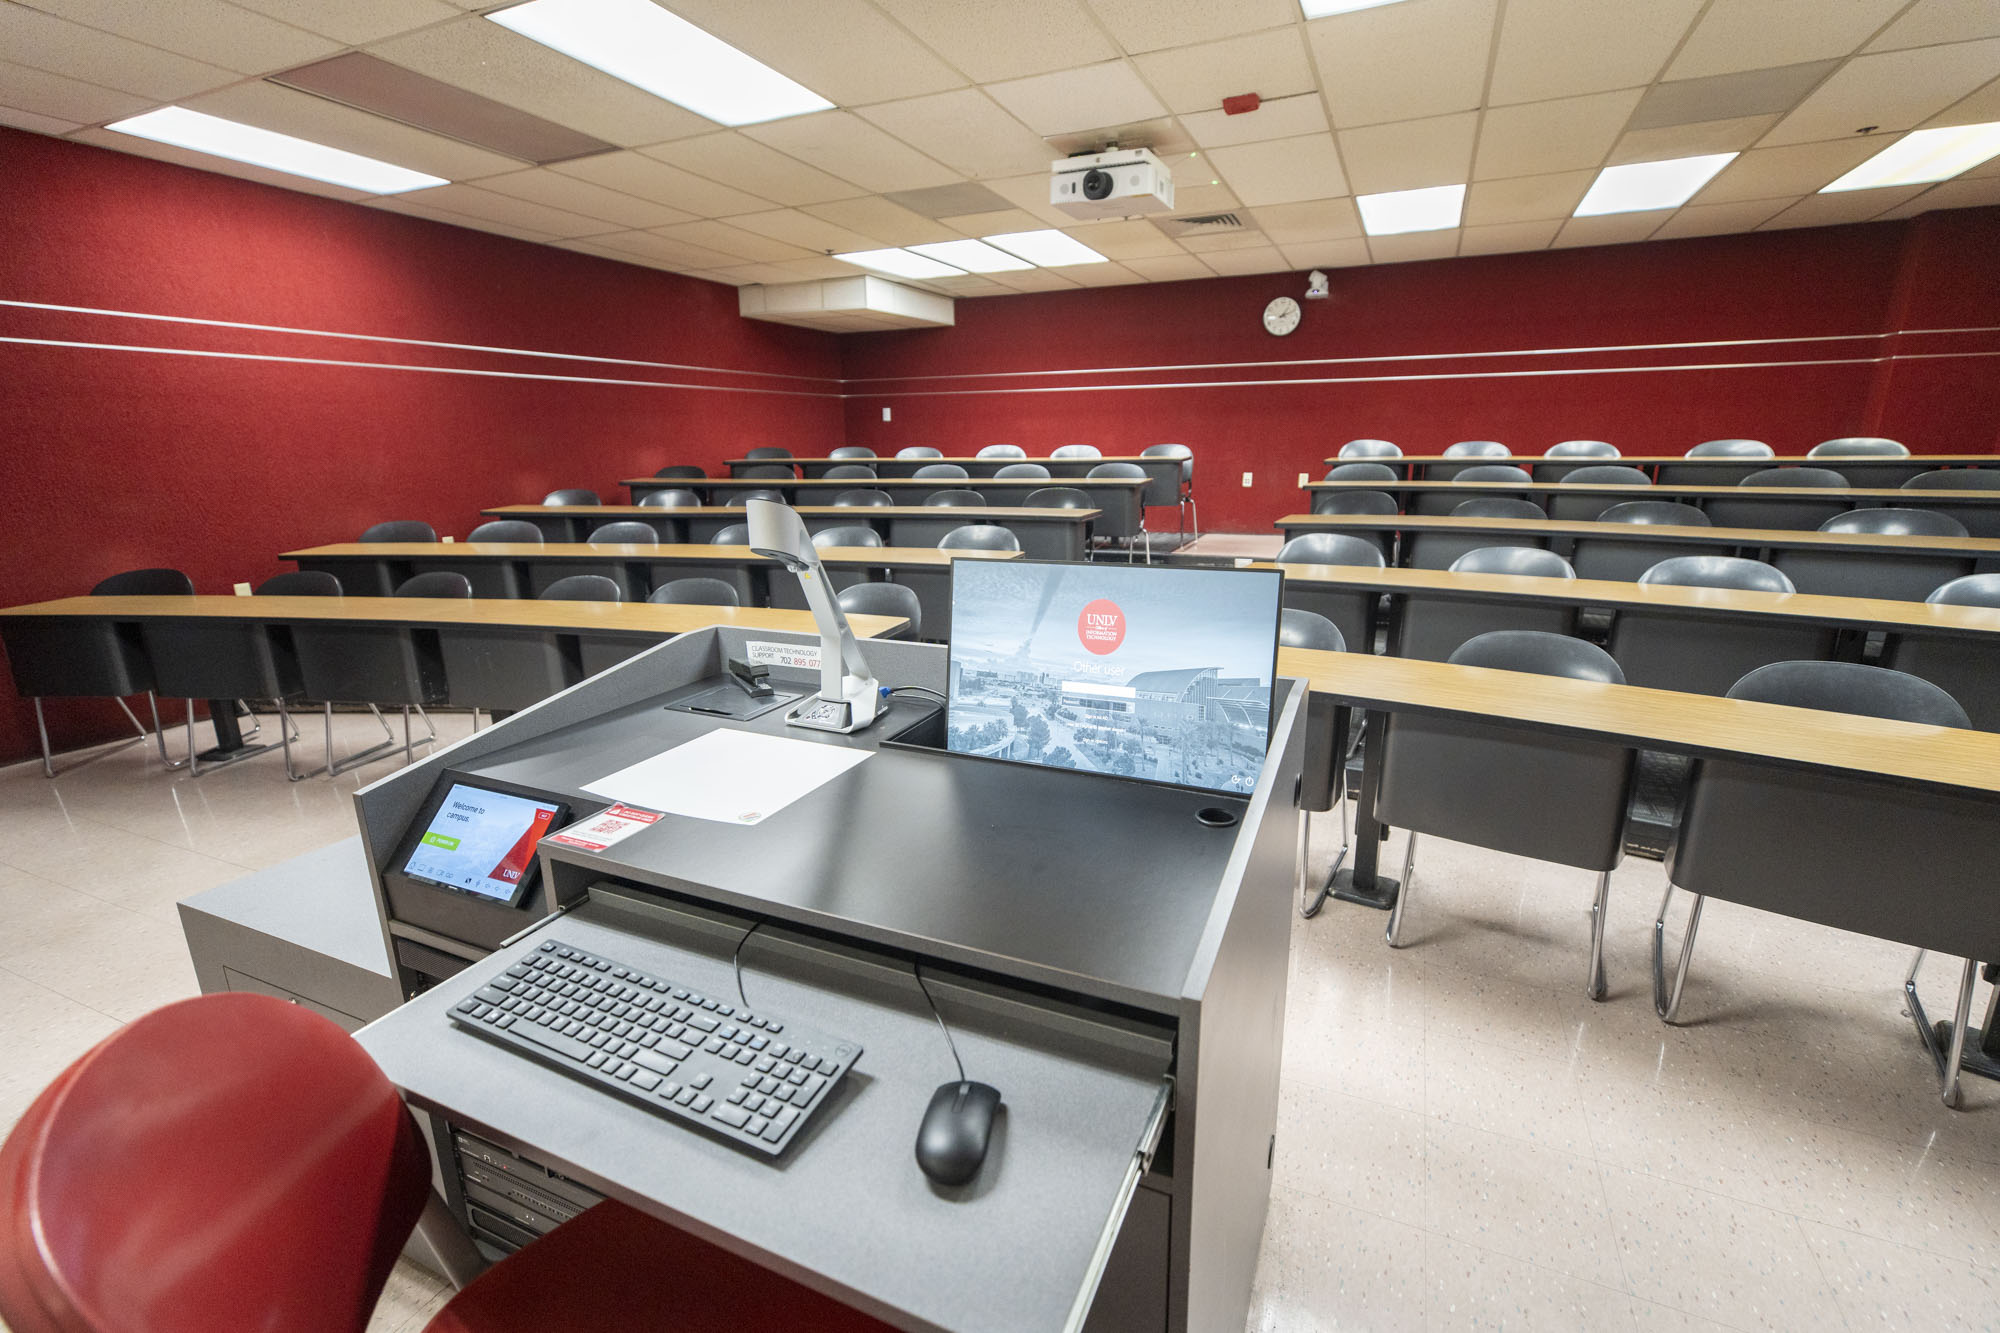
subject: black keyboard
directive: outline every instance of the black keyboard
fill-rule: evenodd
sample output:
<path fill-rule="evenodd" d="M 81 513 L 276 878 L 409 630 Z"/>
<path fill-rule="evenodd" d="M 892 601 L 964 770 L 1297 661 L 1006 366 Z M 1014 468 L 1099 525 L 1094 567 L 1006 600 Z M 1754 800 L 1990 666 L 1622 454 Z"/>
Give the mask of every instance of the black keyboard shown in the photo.
<path fill-rule="evenodd" d="M 453 1023 L 518 1052 L 531 1055 L 670 1118 L 685 1121 L 771 1157 L 783 1152 L 861 1053 L 861 1047 L 763 1014 L 758 1015 L 574 947 L 549 940 L 449 1011 Z"/>

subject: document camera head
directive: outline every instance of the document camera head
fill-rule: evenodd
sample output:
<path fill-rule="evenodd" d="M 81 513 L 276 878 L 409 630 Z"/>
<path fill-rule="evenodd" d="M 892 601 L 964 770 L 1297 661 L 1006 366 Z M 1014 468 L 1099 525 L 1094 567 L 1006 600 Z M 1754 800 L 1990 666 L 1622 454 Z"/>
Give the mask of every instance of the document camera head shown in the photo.
<path fill-rule="evenodd" d="M 771 501 L 751 498 L 746 504 L 749 545 L 758 554 L 778 561 L 794 574 L 810 570 L 815 562 L 810 535 L 802 519 L 790 507 Z"/>

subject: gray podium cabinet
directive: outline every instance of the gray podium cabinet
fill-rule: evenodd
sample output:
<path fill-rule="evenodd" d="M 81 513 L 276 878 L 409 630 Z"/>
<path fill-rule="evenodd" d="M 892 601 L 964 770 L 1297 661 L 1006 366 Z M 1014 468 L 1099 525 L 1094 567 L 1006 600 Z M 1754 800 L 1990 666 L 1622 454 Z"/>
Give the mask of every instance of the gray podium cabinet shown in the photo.
<path fill-rule="evenodd" d="M 1228 796 L 959 756 L 912 742 L 937 723 L 935 706 L 898 695 L 885 720 L 854 738 L 784 728 L 781 710 L 742 724 L 672 709 L 675 698 L 708 686 L 748 639 L 807 640 L 720 627 L 671 640 L 356 794 L 388 944 L 415 999 L 357 1035 L 456 1159 L 445 1165 L 449 1202 L 491 1248 L 541 1229 L 530 1206 L 547 1200 L 553 1222 L 602 1195 L 620 1199 L 906 1329 L 963 1333 L 1223 1329 L 1244 1326 L 1268 1199 L 1283 1025 L 1305 689 L 1279 681 L 1270 751 L 1252 793 Z M 754 923 L 741 960 L 750 1005 L 859 1043 L 864 1053 L 805 1135 L 776 1160 L 757 1157 L 450 1027 L 446 1011 L 545 940 L 558 940 L 718 996 L 734 994 L 731 955 Z M 513 938 L 481 944 L 397 918 L 382 875 L 444 770 L 562 795 L 584 812 L 603 804 L 583 784 L 724 725 L 872 752 L 863 762 L 752 827 L 671 815 L 598 853 L 542 844 L 540 882 Z M 912 976 L 919 964 L 973 1078 L 998 1086 L 1006 1106 L 981 1175 L 956 1190 L 932 1186 L 912 1159 L 917 1125 L 934 1088 L 955 1078 L 952 1061 Z M 875 641 L 864 649 L 884 683 L 944 688 L 947 653 L 937 645 Z"/>

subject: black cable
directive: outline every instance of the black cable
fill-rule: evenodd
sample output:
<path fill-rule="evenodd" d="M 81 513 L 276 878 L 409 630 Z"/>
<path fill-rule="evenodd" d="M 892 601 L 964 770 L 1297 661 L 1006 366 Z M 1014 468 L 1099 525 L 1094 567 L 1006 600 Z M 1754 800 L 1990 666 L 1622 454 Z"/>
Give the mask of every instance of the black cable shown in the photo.
<path fill-rule="evenodd" d="M 948 703 L 946 696 L 941 692 L 921 686 L 903 686 L 891 687 L 889 692 L 892 696 L 904 693 L 914 693 L 926 695 L 942 703 Z"/>
<path fill-rule="evenodd" d="M 735 948 L 732 961 L 740 1002 L 747 1011 L 748 1007 L 744 992 L 741 967 L 741 953 L 744 945 L 748 940 L 761 926 L 761 921 L 755 923 L 743 934 Z"/>
<path fill-rule="evenodd" d="M 920 964 L 913 963 L 913 974 L 947 1043 L 958 1071 L 959 1082 L 964 1083 L 966 1079 L 963 1065 L 950 1030 L 942 1018 L 941 1014 L 922 977 Z"/>

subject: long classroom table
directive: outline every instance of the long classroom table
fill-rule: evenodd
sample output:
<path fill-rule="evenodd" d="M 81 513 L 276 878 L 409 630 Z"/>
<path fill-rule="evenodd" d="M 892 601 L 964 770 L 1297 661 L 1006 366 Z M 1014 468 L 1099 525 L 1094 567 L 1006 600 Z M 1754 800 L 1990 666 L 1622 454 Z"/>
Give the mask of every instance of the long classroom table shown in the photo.
<path fill-rule="evenodd" d="M 1343 459 L 1336 457 L 1322 460 L 1328 467 L 1346 462 L 1381 462 L 1397 468 L 1410 479 L 1448 480 L 1466 467 L 1495 463 L 1518 465 L 1539 481 L 1553 481 L 1580 467 L 1600 465 L 1635 466 L 1652 472 L 1659 483 L 1731 485 L 1750 473 L 1771 467 L 1812 466 L 1835 470 L 1857 485 L 1894 487 L 1920 473 L 1940 468 L 2000 466 L 2000 454 L 1914 455 L 1898 457 L 1809 458 L 1799 454 L 1760 459 L 1688 458 L 1682 455 L 1645 455 L 1617 458 L 1550 458 L 1526 455 L 1501 458 L 1445 458 L 1440 455 L 1407 455 L 1399 458 Z"/>
<path fill-rule="evenodd" d="M 991 523 L 1012 530 L 1030 559 L 1085 560 L 1097 510 L 992 506 L 808 506 L 795 507 L 811 532 L 848 525 L 870 526 L 893 547 L 932 547 L 954 527 Z M 637 505 L 564 506 L 508 505 L 481 510 L 483 517 L 534 522 L 548 542 L 585 542 L 596 527 L 611 521 L 644 521 L 653 525 L 663 543 L 707 543 L 723 528 L 747 521 L 744 506 L 661 507 Z"/>
<path fill-rule="evenodd" d="M 1063 484 L 1062 479 L 1086 478 L 1091 469 L 1103 463 L 1129 463 L 1145 469 L 1152 484 L 1144 497 L 1148 507 L 1167 507 L 1178 503 L 1184 459 L 1155 456 L 1125 455 L 1069 458 L 1038 456 L 1017 458 L 950 455 L 942 457 L 855 457 L 847 458 L 811 457 L 764 459 L 733 458 L 726 461 L 732 477 L 741 477 L 747 467 L 796 465 L 806 478 L 819 478 L 832 466 L 859 465 L 873 468 L 880 479 L 910 478 L 923 466 L 942 463 L 963 466 L 973 478 L 991 478 L 1002 468 L 1013 464 L 1032 463 L 1047 468 L 1052 479 L 1045 484 Z M 851 484 L 866 485 L 865 479 L 854 479 Z"/>
<path fill-rule="evenodd" d="M 1128 540 L 1144 533 L 1144 490 L 1153 483 L 1147 478 L 977 479 L 831 479 L 669 478 L 647 477 L 622 481 L 636 499 L 658 490 L 691 489 L 712 504 L 719 497 L 757 489 L 777 490 L 789 504 L 855 489 L 879 489 L 906 503 L 917 504 L 940 490 L 973 489 L 990 501 L 996 498 L 1022 499 L 1036 490 L 1057 486 L 1083 491 L 1101 513 L 1097 521 L 1097 535 Z"/>
<path fill-rule="evenodd" d="M 1484 496 L 1523 498 L 1537 502 L 1556 519 L 1595 520 L 1605 507 L 1627 501 L 1675 501 L 1703 507 L 1706 502 L 1721 499 L 1749 499 L 1811 511 L 1838 504 L 1850 509 L 1893 507 L 1943 512 L 1961 521 L 1973 536 L 2000 537 L 2000 484 L 1990 490 L 1909 490 L 1879 487 L 1818 488 L 1756 487 L 1670 483 L 1647 485 L 1537 481 L 1529 483 L 1396 480 L 1383 482 L 1358 481 L 1310 482 L 1303 488 L 1310 494 L 1377 491 L 1396 497 L 1406 512 L 1448 515 L 1460 502 Z M 1817 514 L 1797 525 L 1808 530 L 1817 527 Z"/>

